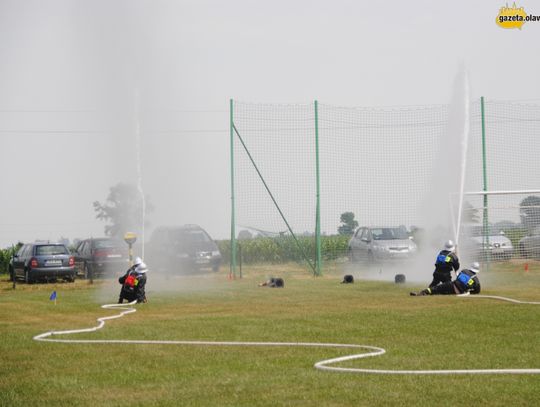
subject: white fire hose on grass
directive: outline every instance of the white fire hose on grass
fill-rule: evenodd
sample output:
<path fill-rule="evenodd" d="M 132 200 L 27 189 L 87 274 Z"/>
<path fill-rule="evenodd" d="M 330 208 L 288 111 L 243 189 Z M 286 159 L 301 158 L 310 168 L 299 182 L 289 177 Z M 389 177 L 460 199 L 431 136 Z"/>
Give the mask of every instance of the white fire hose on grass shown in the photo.
<path fill-rule="evenodd" d="M 540 305 L 540 302 L 524 301 L 522 301 L 510 298 L 498 296 L 486 295 L 472 295 L 471 296 L 469 292 L 466 292 L 466 293 L 458 295 L 458 297 L 483 298 L 488 299 L 493 299 L 505 301 L 513 303 L 521 304 Z"/>
<path fill-rule="evenodd" d="M 391 370 L 348 368 L 332 366 L 338 363 L 382 355 L 386 353 L 385 349 L 373 346 L 352 344 L 345 344 L 298 342 L 244 342 L 212 341 L 164 340 L 115 340 L 65 339 L 51 338 L 54 336 L 92 332 L 96 331 L 104 327 L 105 321 L 120 318 L 127 314 L 136 312 L 135 308 L 129 307 L 137 303 L 134 301 L 127 304 L 104 304 L 101 308 L 122 310 L 119 314 L 98 318 L 98 323 L 95 327 L 82 329 L 58 331 L 50 331 L 34 336 L 33 339 L 37 341 L 65 343 L 96 343 L 119 344 L 142 344 L 175 345 L 220 346 L 237 346 L 246 347 L 250 346 L 269 347 L 313 347 L 336 348 L 363 349 L 368 352 L 323 360 L 315 363 L 314 367 L 321 370 L 354 373 L 374 374 L 433 375 L 468 374 L 540 374 L 540 369 L 535 368 L 521 369 L 469 369 L 447 370 Z M 504 297 L 479 295 L 474 295 L 469 298 L 489 298 L 523 304 L 540 304 L 540 302 L 529 302 L 516 300 Z"/>

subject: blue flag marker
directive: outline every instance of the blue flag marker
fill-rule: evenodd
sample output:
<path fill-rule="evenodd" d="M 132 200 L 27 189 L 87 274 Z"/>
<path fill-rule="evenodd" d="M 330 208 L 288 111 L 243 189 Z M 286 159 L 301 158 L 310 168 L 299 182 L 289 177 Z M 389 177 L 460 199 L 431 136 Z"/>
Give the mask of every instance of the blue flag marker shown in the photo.
<path fill-rule="evenodd" d="M 54 290 L 50 296 L 50 299 L 51 301 L 54 300 L 56 306 L 57 293 L 56 290 L 55 291 Z"/>

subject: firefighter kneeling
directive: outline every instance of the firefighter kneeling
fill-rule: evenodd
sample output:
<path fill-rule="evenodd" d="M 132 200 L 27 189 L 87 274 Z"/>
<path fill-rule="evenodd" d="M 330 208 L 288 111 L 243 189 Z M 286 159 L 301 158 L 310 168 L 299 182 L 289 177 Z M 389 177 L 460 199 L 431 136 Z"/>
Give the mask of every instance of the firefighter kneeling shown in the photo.
<path fill-rule="evenodd" d="M 425 289 L 417 293 L 412 291 L 410 295 L 414 296 L 433 295 L 449 295 L 453 294 L 457 295 L 464 294 L 479 294 L 481 289 L 479 280 L 477 276 L 480 267 L 478 262 L 474 262 L 469 269 L 465 269 L 460 272 L 455 280 L 441 283 L 433 287 Z"/>
<path fill-rule="evenodd" d="M 148 268 L 141 258 L 137 257 L 132 267 L 128 269 L 125 275 L 119 278 L 119 282 L 122 286 L 118 302 L 120 305 L 125 298 L 129 302 L 137 301 L 137 303 L 145 303 L 147 302 L 145 294 L 145 287 L 147 279 L 146 273 Z"/>

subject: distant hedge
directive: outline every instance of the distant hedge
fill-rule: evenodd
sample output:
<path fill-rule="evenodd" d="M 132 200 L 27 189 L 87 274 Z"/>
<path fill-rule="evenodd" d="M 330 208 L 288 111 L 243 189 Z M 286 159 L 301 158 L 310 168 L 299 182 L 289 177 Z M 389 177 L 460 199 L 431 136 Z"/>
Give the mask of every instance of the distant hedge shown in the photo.
<path fill-rule="evenodd" d="M 517 250 L 519 245 L 519 241 L 525 236 L 527 235 L 527 229 L 525 228 L 519 228 L 515 229 L 510 229 L 504 230 L 505 234 L 505 235 L 511 242 L 515 250 Z"/>
<path fill-rule="evenodd" d="M 8 268 L 10 260 L 14 252 L 18 250 L 20 246 L 21 245 L 18 245 L 12 248 L 0 249 L 0 273 L 8 273 Z"/>
<path fill-rule="evenodd" d="M 315 256 L 315 237 L 298 237 L 298 244 L 291 235 L 282 237 L 258 237 L 250 239 L 237 240 L 238 250 L 238 255 L 242 257 L 243 264 L 268 263 L 285 263 L 293 261 L 298 262 L 303 262 L 302 250 L 310 260 L 314 260 Z M 331 236 L 321 236 L 321 251 L 323 260 L 333 260 L 346 255 L 349 237 L 340 235 L 335 235 Z M 231 244 L 229 240 L 218 241 L 219 248 L 223 257 L 223 262 L 226 263 L 230 261 L 230 250 Z"/>

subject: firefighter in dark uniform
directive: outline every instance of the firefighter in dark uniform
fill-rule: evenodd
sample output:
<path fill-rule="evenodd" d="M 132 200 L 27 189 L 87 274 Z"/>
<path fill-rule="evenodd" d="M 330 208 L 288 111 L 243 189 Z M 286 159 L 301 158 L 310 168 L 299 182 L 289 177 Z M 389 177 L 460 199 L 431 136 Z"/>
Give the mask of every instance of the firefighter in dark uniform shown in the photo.
<path fill-rule="evenodd" d="M 453 269 L 457 274 L 460 266 L 458 257 L 455 251 L 455 246 L 452 240 L 448 240 L 445 244 L 444 249 L 439 252 L 436 259 L 435 265 L 435 269 L 433 273 L 433 280 L 429 285 L 430 289 L 441 283 L 451 282 L 452 278 L 451 273 Z"/>
<path fill-rule="evenodd" d="M 118 302 L 120 305 L 125 298 L 128 302 L 137 301 L 137 303 L 146 303 L 145 287 L 147 279 L 146 273 L 148 268 L 141 258 L 137 257 L 132 267 L 127 270 L 126 274 L 119 278 L 119 282 L 122 286 Z"/>
<path fill-rule="evenodd" d="M 442 283 L 436 286 L 425 289 L 417 293 L 411 291 L 410 295 L 414 296 L 433 295 L 440 295 L 479 294 L 481 289 L 480 282 L 477 276 L 480 267 L 478 262 L 474 262 L 469 269 L 464 269 L 458 274 L 457 278 L 453 281 Z"/>

